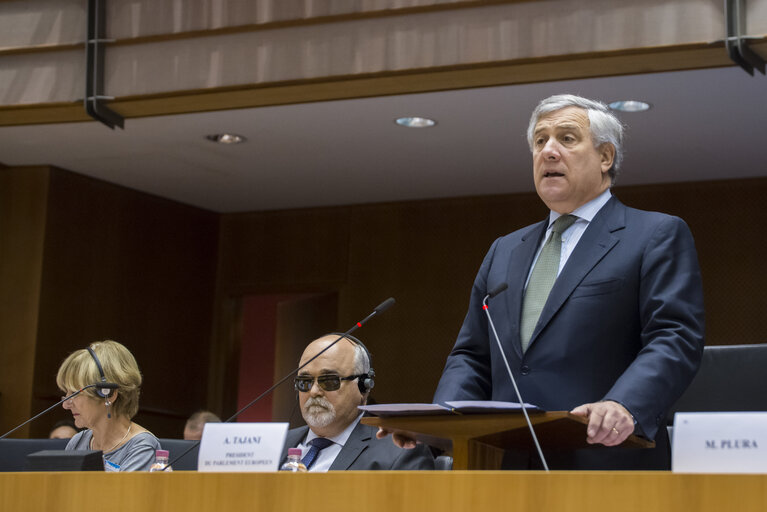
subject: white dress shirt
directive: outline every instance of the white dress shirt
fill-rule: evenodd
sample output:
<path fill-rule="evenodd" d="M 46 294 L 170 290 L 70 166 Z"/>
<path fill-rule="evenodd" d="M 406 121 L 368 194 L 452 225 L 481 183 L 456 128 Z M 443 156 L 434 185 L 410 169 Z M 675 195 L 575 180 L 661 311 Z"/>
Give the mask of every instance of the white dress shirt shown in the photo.
<path fill-rule="evenodd" d="M 334 443 L 319 452 L 315 461 L 309 469 L 309 472 L 327 472 L 345 444 L 362 417 L 362 412 L 347 428 L 338 435 L 328 439 Z M 302 450 L 302 458 L 305 456 L 311 447 L 309 444 L 312 439 L 319 437 L 309 428 L 305 441 L 301 443 L 297 446 Z"/>
<path fill-rule="evenodd" d="M 594 199 L 574 210 L 571 215 L 576 216 L 577 220 L 566 230 L 562 234 L 562 242 L 560 260 L 557 275 L 560 273 L 581 237 L 590 223 L 602 207 L 608 202 L 612 196 L 609 188 Z M 562 215 L 554 211 L 550 211 L 548 228 L 538 249 L 527 276 L 526 287 L 544 244 L 551 234 L 553 223 Z"/>

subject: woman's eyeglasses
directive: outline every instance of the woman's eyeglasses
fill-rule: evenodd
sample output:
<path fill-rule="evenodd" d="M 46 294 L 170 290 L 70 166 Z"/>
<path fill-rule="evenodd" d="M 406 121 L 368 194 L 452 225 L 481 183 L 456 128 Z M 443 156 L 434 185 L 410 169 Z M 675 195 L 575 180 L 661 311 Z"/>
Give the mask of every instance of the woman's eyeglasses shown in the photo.
<path fill-rule="evenodd" d="M 310 376 L 299 376 L 294 379 L 294 386 L 297 391 L 304 392 L 310 392 L 315 380 L 317 381 L 317 385 L 324 391 L 335 391 L 339 389 L 341 385 L 341 381 L 350 381 L 363 376 L 365 374 L 353 375 L 346 377 L 340 377 L 339 375 L 331 374 L 327 374 L 316 377 Z"/>
<path fill-rule="evenodd" d="M 77 392 L 78 391 L 74 391 L 70 392 L 66 392 L 66 395 L 61 397 L 61 401 L 63 402 L 64 401 L 71 400 L 77 396 L 79 396 L 80 395 L 73 396 L 71 395 L 75 395 Z"/>

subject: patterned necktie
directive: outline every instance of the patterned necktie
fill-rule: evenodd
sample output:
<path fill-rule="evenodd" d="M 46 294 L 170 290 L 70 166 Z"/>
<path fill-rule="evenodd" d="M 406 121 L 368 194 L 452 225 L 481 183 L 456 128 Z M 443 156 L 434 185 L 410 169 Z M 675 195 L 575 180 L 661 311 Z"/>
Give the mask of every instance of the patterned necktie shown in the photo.
<path fill-rule="evenodd" d="M 520 330 L 520 336 L 523 353 L 527 350 L 532 335 L 546 301 L 556 279 L 560 262 L 562 233 L 567 230 L 578 218 L 574 215 L 562 215 L 554 222 L 550 236 L 543 247 L 530 277 L 524 297 Z"/>
<path fill-rule="evenodd" d="M 302 463 L 306 466 L 307 470 L 312 466 L 321 450 L 333 444 L 333 441 L 325 438 L 318 437 L 311 440 L 308 445 L 312 446 L 302 460 Z"/>

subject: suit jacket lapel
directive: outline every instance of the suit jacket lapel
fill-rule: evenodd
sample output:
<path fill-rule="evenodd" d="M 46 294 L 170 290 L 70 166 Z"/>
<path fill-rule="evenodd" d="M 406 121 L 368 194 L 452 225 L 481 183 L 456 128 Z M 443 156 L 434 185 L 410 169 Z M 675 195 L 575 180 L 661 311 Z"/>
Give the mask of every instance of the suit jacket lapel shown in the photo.
<path fill-rule="evenodd" d="M 522 308 L 522 302 L 524 297 L 526 281 L 535 255 L 548 226 L 548 218 L 524 235 L 519 244 L 511 251 L 507 281 L 509 285 L 508 298 L 509 316 L 511 320 L 511 343 L 519 358 L 523 356 L 521 348 L 520 327 Z M 509 292 L 515 290 L 514 294 Z"/>
<path fill-rule="evenodd" d="M 374 428 L 358 423 L 352 432 L 336 458 L 328 470 L 348 470 L 350 466 L 354 463 L 363 451 L 367 448 L 367 444 L 373 436 Z"/>
<path fill-rule="evenodd" d="M 556 281 L 541 313 L 537 326 L 531 337 L 530 346 L 535 342 L 539 334 L 551 320 L 574 290 L 588 273 L 614 246 L 620 239 L 612 233 L 625 227 L 625 207 L 613 196 L 608 203 L 598 212 L 583 234 Z"/>
<path fill-rule="evenodd" d="M 306 437 L 308 430 L 308 426 L 304 426 L 288 431 L 283 451 L 281 458 L 281 464 L 284 463 L 287 457 L 287 452 L 289 448 L 297 447 L 300 442 Z"/>

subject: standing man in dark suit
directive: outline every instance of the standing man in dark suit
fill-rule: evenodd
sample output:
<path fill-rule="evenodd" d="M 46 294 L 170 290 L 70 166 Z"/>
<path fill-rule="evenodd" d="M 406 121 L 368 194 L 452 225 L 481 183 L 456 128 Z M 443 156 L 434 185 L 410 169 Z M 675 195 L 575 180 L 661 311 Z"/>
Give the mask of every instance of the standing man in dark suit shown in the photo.
<path fill-rule="evenodd" d="M 604 446 L 558 453 L 544 449 L 551 469 L 668 469 L 670 460 L 664 414 L 686 388 L 698 369 L 704 343 L 704 317 L 702 283 L 693 239 L 687 225 L 680 218 L 625 207 L 610 191 L 622 159 L 623 125 L 604 104 L 572 95 L 556 95 L 542 101 L 534 111 L 528 129 L 536 191 L 550 210 L 547 219 L 495 240 L 484 260 L 473 285 L 469 309 L 436 391 L 434 401 L 463 400 L 518 401 L 481 306 L 487 292 L 506 282 L 508 289 L 490 301 L 490 311 L 523 399 L 546 410 L 566 410 L 588 417 L 587 442 Z M 617 448 L 632 433 L 656 440 L 657 448 L 648 450 Z M 537 466 L 537 456 L 516 453 L 511 467 Z M 413 445 L 412 441 L 394 437 L 399 446 Z"/>
<path fill-rule="evenodd" d="M 308 425 L 288 431 L 282 459 L 286 456 L 288 447 L 301 447 L 303 460 L 309 471 L 321 472 L 331 470 L 434 470 L 434 460 L 430 451 L 423 445 L 414 450 L 405 450 L 375 436 L 377 429 L 360 423 L 362 414 L 356 407 L 366 404 L 375 374 L 371 367 L 370 356 L 362 342 L 351 336 L 347 336 L 299 371 L 295 384 L 303 417 Z M 308 345 L 301 358 L 300 366 L 334 342 L 340 335 L 333 334 L 321 337 Z"/>

